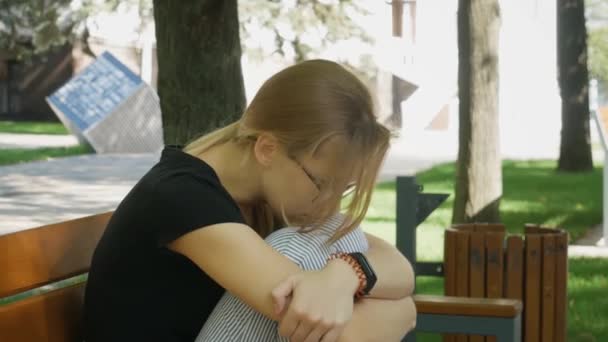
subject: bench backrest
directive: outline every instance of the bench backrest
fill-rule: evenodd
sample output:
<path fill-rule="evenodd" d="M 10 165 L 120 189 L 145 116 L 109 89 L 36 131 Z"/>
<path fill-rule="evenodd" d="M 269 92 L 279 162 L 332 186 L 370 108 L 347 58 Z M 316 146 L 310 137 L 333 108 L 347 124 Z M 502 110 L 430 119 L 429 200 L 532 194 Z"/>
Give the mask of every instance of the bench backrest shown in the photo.
<path fill-rule="evenodd" d="M 0 236 L 0 304 L 0 333 L 0 341 L 38 341 L 61 342 L 82 341 L 81 323 L 84 288 L 84 280 L 77 280 L 70 286 L 48 290 L 53 287 L 53 283 L 84 274 L 88 271 L 93 252 L 111 216 L 111 212 L 100 214 L 17 232 Z M 28 295 L 24 300 L 18 298 Z"/>
<path fill-rule="evenodd" d="M 445 295 L 470 297 L 518 299 L 524 302 L 524 328 L 522 336 L 525 341 L 552 341 L 561 342 L 566 340 L 567 278 L 567 256 L 568 234 L 562 230 L 542 227 L 535 225 L 526 225 L 524 236 L 506 236 L 505 227 L 501 225 L 475 224 L 455 225 L 446 231 L 445 240 Z M 472 342 L 483 342 L 484 338 L 479 336 L 470 336 L 468 340 Z M 447 337 L 447 341 L 463 340 L 461 338 Z M 493 338 L 485 338 L 492 342 Z"/>

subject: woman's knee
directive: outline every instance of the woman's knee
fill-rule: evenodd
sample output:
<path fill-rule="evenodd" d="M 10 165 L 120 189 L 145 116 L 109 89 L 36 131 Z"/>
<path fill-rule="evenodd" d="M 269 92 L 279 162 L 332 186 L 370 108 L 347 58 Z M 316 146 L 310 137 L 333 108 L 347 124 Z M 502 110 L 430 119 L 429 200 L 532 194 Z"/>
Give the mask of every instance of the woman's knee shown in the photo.
<path fill-rule="evenodd" d="M 404 321 L 407 327 L 409 327 L 408 331 L 414 330 L 416 326 L 417 312 L 416 306 L 413 297 L 405 297 L 402 301 L 402 307 L 404 315 Z"/>

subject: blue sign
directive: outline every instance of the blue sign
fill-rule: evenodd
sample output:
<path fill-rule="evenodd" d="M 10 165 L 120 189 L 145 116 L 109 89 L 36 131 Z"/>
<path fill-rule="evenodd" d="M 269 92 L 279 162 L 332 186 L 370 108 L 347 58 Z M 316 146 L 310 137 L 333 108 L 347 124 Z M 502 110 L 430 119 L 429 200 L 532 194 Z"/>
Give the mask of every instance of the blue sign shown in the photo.
<path fill-rule="evenodd" d="M 70 121 L 83 133 L 94 124 L 102 120 L 116 109 L 119 105 L 136 91 L 142 85 L 143 81 L 110 53 L 105 51 L 97 60 L 87 67 L 79 74 L 50 96 L 48 100 Z"/>

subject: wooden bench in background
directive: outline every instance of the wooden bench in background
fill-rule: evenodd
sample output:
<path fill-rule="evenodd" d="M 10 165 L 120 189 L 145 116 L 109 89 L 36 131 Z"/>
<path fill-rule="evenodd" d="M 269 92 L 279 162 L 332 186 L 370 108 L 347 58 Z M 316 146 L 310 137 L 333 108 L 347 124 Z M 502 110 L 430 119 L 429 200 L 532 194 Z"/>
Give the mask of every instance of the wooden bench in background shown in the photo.
<path fill-rule="evenodd" d="M 524 305 L 523 340 L 527 342 L 547 341 L 554 342 L 562 342 L 566 341 L 567 279 L 567 257 L 568 235 L 562 230 L 529 225 L 525 226 L 525 236 L 506 236 L 505 225 L 495 224 L 468 224 L 454 226 L 446 231 L 445 240 L 445 294 L 453 296 L 499 298 L 508 298 L 522 301 Z M 445 342 L 484 342 L 484 336 L 446 336 Z M 494 341 L 491 337 L 485 341 Z"/>
<path fill-rule="evenodd" d="M 457 297 L 452 291 L 452 296 L 428 296 L 416 295 L 416 302 L 418 313 L 417 328 L 404 339 L 408 342 L 416 342 L 416 332 L 478 334 L 486 336 L 495 336 L 497 341 L 521 341 L 522 301 L 518 299 L 483 298 L 483 295 L 476 298 Z M 396 207 L 396 246 L 411 262 L 417 276 L 445 277 L 447 271 L 443 262 L 423 262 L 417 261 L 416 252 L 416 227 L 425 220 L 427 216 L 448 197 L 444 194 L 434 194 L 422 193 L 422 187 L 416 183 L 415 177 L 409 176 L 399 176 L 396 185 L 397 200 Z"/>

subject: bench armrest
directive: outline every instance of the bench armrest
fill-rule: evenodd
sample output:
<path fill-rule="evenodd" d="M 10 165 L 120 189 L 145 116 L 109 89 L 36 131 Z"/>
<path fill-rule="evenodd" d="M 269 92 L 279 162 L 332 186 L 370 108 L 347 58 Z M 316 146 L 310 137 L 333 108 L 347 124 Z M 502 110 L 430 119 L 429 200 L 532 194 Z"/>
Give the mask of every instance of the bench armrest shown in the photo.
<path fill-rule="evenodd" d="M 425 314 L 454 315 L 485 317 L 512 318 L 521 315 L 523 306 L 521 301 L 510 299 L 470 298 L 466 297 L 437 296 L 424 295 L 413 295 L 418 313 Z"/>

